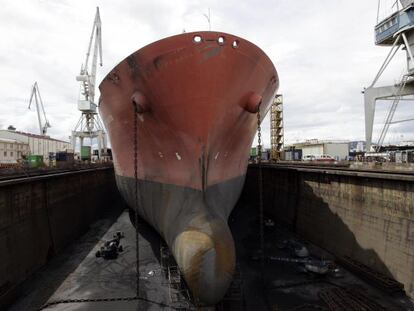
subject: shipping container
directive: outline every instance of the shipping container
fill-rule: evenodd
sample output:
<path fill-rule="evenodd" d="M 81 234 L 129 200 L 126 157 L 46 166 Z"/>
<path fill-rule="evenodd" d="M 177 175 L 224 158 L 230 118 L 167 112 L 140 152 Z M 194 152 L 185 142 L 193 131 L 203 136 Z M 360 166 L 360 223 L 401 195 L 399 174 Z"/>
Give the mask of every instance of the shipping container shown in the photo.
<path fill-rule="evenodd" d="M 261 160 L 263 160 L 268 161 L 270 158 L 270 151 L 268 150 L 263 150 L 261 156 Z"/>
<path fill-rule="evenodd" d="M 293 152 L 293 160 L 296 161 L 301 161 L 302 159 L 302 149 L 295 149 Z"/>
<path fill-rule="evenodd" d="M 59 162 L 73 162 L 74 160 L 74 154 L 72 153 L 66 152 L 62 151 L 64 152 L 57 152 L 56 155 L 56 161 Z"/>
<path fill-rule="evenodd" d="M 31 168 L 39 168 L 39 167 L 43 166 L 44 162 L 43 161 L 43 156 L 41 155 L 28 155 L 27 158 L 28 162 L 28 166 Z"/>
<path fill-rule="evenodd" d="M 71 167 L 74 163 L 74 153 L 72 153 L 63 151 L 61 152 L 57 152 L 56 155 L 56 166 L 59 168 L 67 168 Z"/>
<path fill-rule="evenodd" d="M 250 157 L 256 157 L 257 155 L 257 148 L 255 147 L 251 147 L 250 152 Z"/>
<path fill-rule="evenodd" d="M 67 155 L 67 153 L 65 152 L 57 152 L 56 155 L 56 161 L 58 162 L 62 161 L 66 161 Z"/>
<path fill-rule="evenodd" d="M 407 150 L 407 163 L 414 163 L 414 150 Z"/>
<path fill-rule="evenodd" d="M 81 160 L 90 160 L 91 158 L 91 146 L 82 146 L 81 149 Z"/>
<path fill-rule="evenodd" d="M 258 154 L 258 148 L 256 147 L 252 147 L 250 150 L 250 160 L 255 160 L 257 158 Z M 261 155 L 262 160 L 269 160 L 270 155 L 270 151 L 265 149 L 262 149 L 262 157 Z"/>
<path fill-rule="evenodd" d="M 287 161 L 301 161 L 302 159 L 302 149 L 296 149 L 292 148 L 294 149 L 289 149 L 284 151 L 285 157 L 284 159 Z"/>

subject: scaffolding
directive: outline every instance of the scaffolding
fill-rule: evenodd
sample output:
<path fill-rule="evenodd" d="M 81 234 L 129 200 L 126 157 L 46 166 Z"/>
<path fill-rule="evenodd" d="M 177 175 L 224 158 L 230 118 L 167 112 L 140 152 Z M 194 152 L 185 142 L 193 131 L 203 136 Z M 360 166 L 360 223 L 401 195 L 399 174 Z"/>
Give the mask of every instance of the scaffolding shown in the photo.
<path fill-rule="evenodd" d="M 271 117 L 270 124 L 271 140 L 271 144 L 270 161 L 278 161 L 281 159 L 284 141 L 283 116 L 283 95 L 279 94 L 276 94 L 271 106 Z"/>
<path fill-rule="evenodd" d="M 165 284 L 168 288 L 169 296 L 169 302 L 175 310 L 190 311 L 195 311 L 203 308 L 204 306 L 198 302 L 196 300 L 191 293 L 177 264 L 168 246 L 163 241 L 160 245 L 160 260 L 161 270 L 166 280 Z M 244 302 L 243 281 L 239 266 L 237 263 L 236 265 L 232 283 L 230 285 L 226 294 L 223 298 L 216 306 L 215 310 L 220 311 L 232 311 L 234 310 L 241 311 L 245 310 Z"/>

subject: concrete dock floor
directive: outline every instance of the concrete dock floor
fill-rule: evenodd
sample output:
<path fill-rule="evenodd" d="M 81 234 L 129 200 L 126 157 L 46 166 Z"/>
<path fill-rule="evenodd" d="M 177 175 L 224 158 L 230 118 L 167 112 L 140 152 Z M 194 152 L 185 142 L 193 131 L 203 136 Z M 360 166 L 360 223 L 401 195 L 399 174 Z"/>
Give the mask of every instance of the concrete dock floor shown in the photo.
<path fill-rule="evenodd" d="M 63 299 L 107 298 L 135 296 L 136 284 L 135 230 L 130 222 L 128 213 L 124 212 L 116 219 L 109 218 L 98 221 L 91 228 L 88 233 L 51 261 L 49 265 L 40 271 L 24 285 L 23 297 L 9 309 L 10 311 L 25 310 L 37 310 L 45 303 Z M 140 234 L 140 292 L 142 296 L 155 302 L 168 303 L 168 286 L 164 286 L 156 253 L 160 243 L 160 237 L 146 225 Z M 46 310 L 160 310 L 158 305 L 140 301 L 111 302 L 62 303 L 43 309 Z M 116 231 L 121 231 L 125 232 L 125 238 L 121 239 L 121 244 L 124 249 L 117 259 L 111 260 L 106 260 L 102 258 L 96 258 L 95 254 L 105 240 L 110 240 Z"/>
<path fill-rule="evenodd" d="M 237 254 L 243 281 L 243 288 L 246 310 L 277 310 L 282 311 L 307 310 L 414 310 L 414 305 L 410 298 L 403 294 L 391 295 L 385 293 L 368 284 L 350 272 L 338 265 L 338 273 L 320 276 L 304 271 L 304 265 L 300 263 L 265 260 L 262 276 L 261 260 L 253 260 L 251 256 L 258 252 L 260 237 L 257 213 L 250 207 L 239 204 L 230 217 L 229 222 L 235 239 Z M 332 255 L 314 245 L 302 240 L 289 230 L 276 222 L 274 226 L 264 226 L 265 246 L 265 257 L 273 257 L 298 259 L 290 250 L 283 246 L 286 241 L 292 241 L 299 242 L 306 246 L 313 259 L 336 260 Z M 337 309 L 328 307 L 320 297 L 322 291 L 336 288 L 354 288 L 370 301 L 377 303 L 379 308 L 367 309 L 355 309 L 351 306 Z"/>
<path fill-rule="evenodd" d="M 76 241 L 62 253 L 53 258 L 47 266 L 39 271 L 22 286 L 22 296 L 8 311 L 25 311 L 38 310 L 46 303 L 63 299 L 134 297 L 136 288 L 135 230 L 131 224 L 127 212 L 123 212 L 119 217 L 108 217 L 93 224 L 88 233 Z M 220 310 L 330 310 L 320 298 L 319 294 L 322 290 L 347 287 L 355 288 L 371 300 L 376 302 L 386 310 L 414 310 L 413 302 L 404 295 L 390 296 L 366 283 L 344 269 L 339 268 L 339 274 L 335 276 L 318 277 L 304 271 L 300 263 L 266 261 L 262 272 L 260 261 L 253 258 L 259 247 L 258 221 L 256 210 L 240 203 L 230 217 L 229 223 L 235 239 L 238 262 L 238 282 L 226 298 L 226 302 L 216 308 Z M 75 310 L 154 310 L 191 309 L 195 306 L 188 300 L 186 308 L 183 294 L 180 301 L 171 301 L 171 283 L 166 276 L 160 253 L 162 241 L 158 234 L 149 226 L 142 222 L 140 226 L 140 295 L 148 301 L 130 301 L 63 303 L 50 306 L 43 310 Z M 276 224 L 265 228 L 266 255 L 282 257 L 292 257 L 290 251 L 280 246 L 283 241 L 298 240 L 292 232 Z M 121 240 L 124 250 L 116 260 L 106 260 L 94 257 L 96 252 L 105 240 L 111 239 L 115 231 L 123 231 L 126 237 Z M 314 258 L 333 259 L 329 254 L 303 241 Z M 174 294 L 180 295 L 178 289 Z"/>

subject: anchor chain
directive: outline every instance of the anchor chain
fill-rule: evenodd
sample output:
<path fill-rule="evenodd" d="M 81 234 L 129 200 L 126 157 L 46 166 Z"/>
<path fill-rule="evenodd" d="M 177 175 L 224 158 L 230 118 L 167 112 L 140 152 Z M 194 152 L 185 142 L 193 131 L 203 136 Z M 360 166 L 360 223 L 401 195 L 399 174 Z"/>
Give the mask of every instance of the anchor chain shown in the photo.
<path fill-rule="evenodd" d="M 134 136 L 133 141 L 134 149 L 133 153 L 134 161 L 134 190 L 135 230 L 136 254 L 136 296 L 124 297 L 102 298 L 85 298 L 63 299 L 51 301 L 41 306 L 38 310 L 40 311 L 52 306 L 60 304 L 77 303 L 86 303 L 90 302 L 94 303 L 99 302 L 132 301 L 144 301 L 149 303 L 156 304 L 163 307 L 167 307 L 174 310 L 178 310 L 179 309 L 171 305 L 149 299 L 144 298 L 139 296 L 140 281 L 139 264 L 139 250 L 138 213 L 138 113 L 137 104 L 133 101 L 134 109 Z"/>
<path fill-rule="evenodd" d="M 261 265 L 262 273 L 263 275 L 265 254 L 264 245 L 264 230 L 263 199 L 263 184 L 262 167 L 261 163 L 262 157 L 262 152 L 261 129 L 261 117 L 260 110 L 261 102 L 258 106 L 257 115 L 257 125 L 258 145 L 257 160 L 259 171 L 259 181 L 258 179 L 259 187 L 259 217 L 260 237 L 261 259 Z"/>
<path fill-rule="evenodd" d="M 77 298 L 71 299 L 64 299 L 52 301 L 43 305 L 43 306 L 38 309 L 38 311 L 40 311 L 48 308 L 52 306 L 60 304 L 79 303 L 86 303 L 93 302 L 91 303 L 100 302 L 110 302 L 131 301 L 140 300 L 151 303 L 159 305 L 165 307 L 173 308 L 174 309 L 175 308 L 167 304 L 160 302 L 158 302 L 148 299 L 135 296 L 130 296 L 132 297 L 124 297 L 102 298 L 85 298 L 75 299 Z"/>
<path fill-rule="evenodd" d="M 136 102 L 133 102 L 134 106 L 134 212 L 135 220 L 134 218 L 135 225 L 136 259 L 136 296 L 139 297 L 139 281 L 140 277 L 139 270 L 139 243 L 138 220 L 138 108 Z"/>

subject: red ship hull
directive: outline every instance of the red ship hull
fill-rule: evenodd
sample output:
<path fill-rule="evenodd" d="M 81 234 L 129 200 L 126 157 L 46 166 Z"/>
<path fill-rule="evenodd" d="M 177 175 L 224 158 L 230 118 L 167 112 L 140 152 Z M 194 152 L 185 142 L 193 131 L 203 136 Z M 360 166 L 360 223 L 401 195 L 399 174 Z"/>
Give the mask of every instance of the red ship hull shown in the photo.
<path fill-rule="evenodd" d="M 227 219 L 239 196 L 243 185 L 250 148 L 257 128 L 256 111 L 260 104 L 261 116 L 265 115 L 278 86 L 278 77 L 272 61 L 257 47 L 248 41 L 229 34 L 210 32 L 181 34 L 155 42 L 133 53 L 113 69 L 101 83 L 100 111 L 111 141 L 118 187 L 131 209 L 135 208 L 134 151 L 134 108 L 138 111 L 137 131 L 138 149 L 137 165 L 138 185 L 138 213 L 162 235 L 171 249 L 194 296 L 206 304 L 215 304 L 223 297 L 232 278 L 235 260 L 235 254 L 233 240 L 227 224 Z M 220 36 L 225 42 L 218 42 Z"/>

